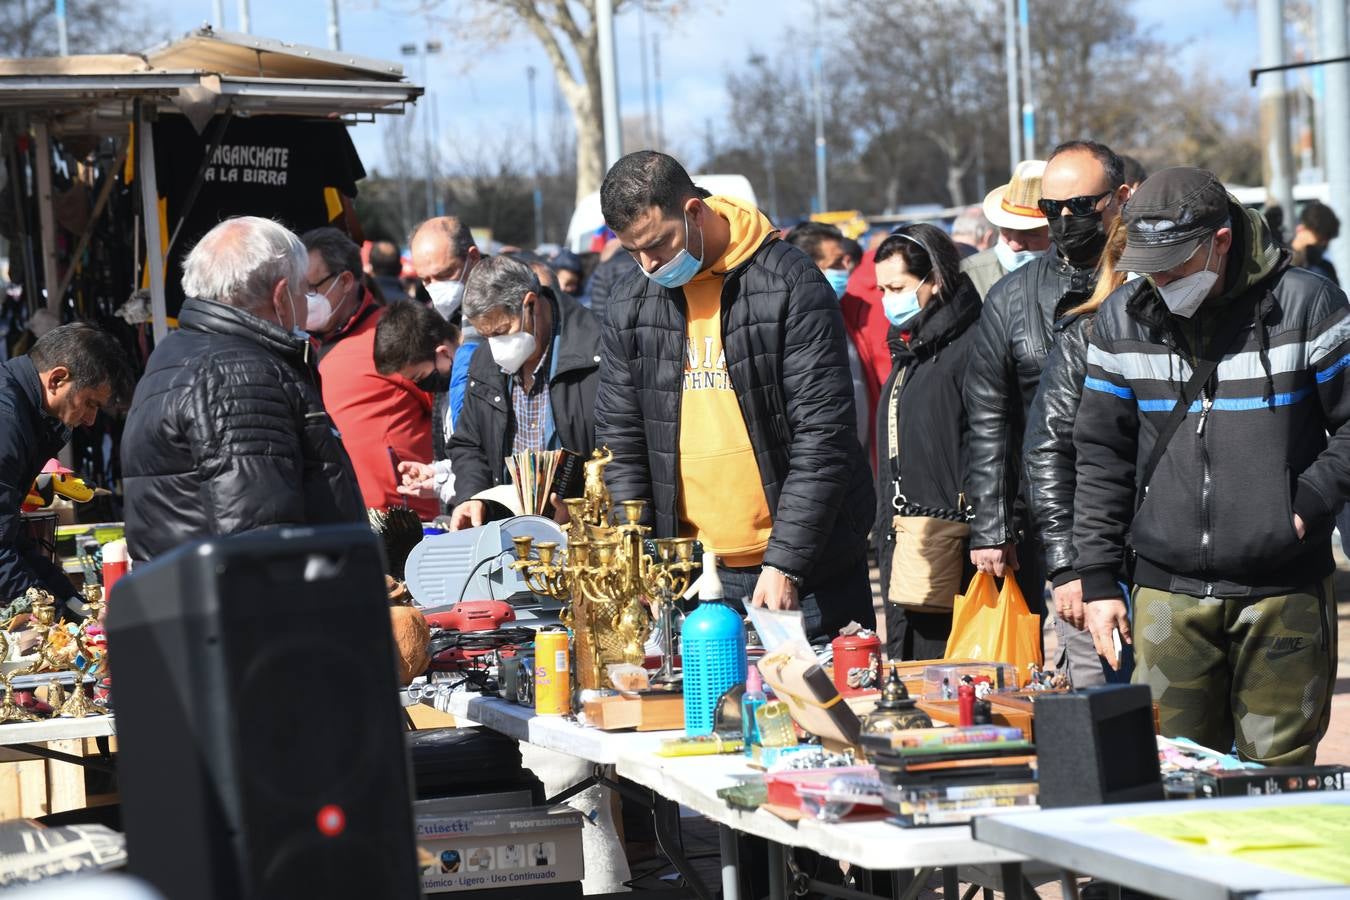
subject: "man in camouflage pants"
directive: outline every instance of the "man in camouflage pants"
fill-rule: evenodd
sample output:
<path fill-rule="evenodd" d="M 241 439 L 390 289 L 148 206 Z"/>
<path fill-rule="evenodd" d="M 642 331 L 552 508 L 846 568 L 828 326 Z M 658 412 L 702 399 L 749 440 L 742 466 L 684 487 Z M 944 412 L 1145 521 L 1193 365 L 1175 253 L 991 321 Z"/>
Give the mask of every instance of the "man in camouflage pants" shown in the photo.
<path fill-rule="evenodd" d="M 1109 296 L 1096 316 L 1075 435 L 1078 480 L 1075 501 L 1076 570 L 1082 575 L 1087 624 L 1100 654 L 1113 659 L 1113 629 L 1136 646 L 1136 680 L 1150 685 L 1160 706 L 1162 732 L 1270 765 L 1311 764 L 1328 723 L 1336 662 L 1331 540 L 1334 512 L 1350 494 L 1350 309 L 1344 294 L 1325 278 L 1289 266 L 1288 254 L 1273 241 L 1262 218 L 1235 203 L 1208 171 L 1179 167 L 1159 172 L 1144 182 L 1122 211 L 1128 239 L 1117 269 L 1142 274 Z M 1116 582 L 1127 575 L 1127 543 L 1133 548 L 1134 628 Z"/>

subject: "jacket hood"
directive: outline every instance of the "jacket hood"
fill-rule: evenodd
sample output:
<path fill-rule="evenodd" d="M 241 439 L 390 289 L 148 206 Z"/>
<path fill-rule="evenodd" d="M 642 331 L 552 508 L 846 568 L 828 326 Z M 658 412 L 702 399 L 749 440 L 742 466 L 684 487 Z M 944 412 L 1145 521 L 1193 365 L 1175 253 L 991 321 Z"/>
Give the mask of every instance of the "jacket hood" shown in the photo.
<path fill-rule="evenodd" d="M 598 319 L 570 295 L 561 294 L 546 286 L 541 291 L 553 304 L 558 316 L 560 338 L 555 377 L 567 372 L 598 368 L 600 364 L 600 327 Z"/>
<path fill-rule="evenodd" d="M 901 337 L 901 330 L 893 326 L 889 338 L 893 358 L 899 358 L 908 353 L 921 360 L 934 355 L 957 338 L 979 319 L 983 306 L 978 293 L 968 275 L 962 272 L 956 284 L 956 290 L 950 298 L 940 298 L 939 302 L 931 303 L 918 314 L 907 343 Z"/>
<path fill-rule="evenodd" d="M 257 343 L 295 365 L 304 366 L 308 364 L 311 345 L 307 338 L 286 331 L 279 326 L 238 308 L 211 301 L 192 298 L 185 301 L 179 316 L 180 329 L 215 334 L 227 334 L 246 338 Z"/>
<path fill-rule="evenodd" d="M 30 357 L 24 355 L 10 360 L 4 364 L 11 377 L 30 403 L 39 423 L 46 433 L 45 438 L 51 442 L 63 445 L 71 440 L 72 430 L 66 426 L 56 417 L 47 412 L 43 402 L 43 395 L 40 375 Z"/>
<path fill-rule="evenodd" d="M 1288 255 L 1274 239 L 1263 216 L 1259 211 L 1243 207 L 1230 197 L 1229 204 L 1234 237 L 1227 273 L 1228 283 L 1222 296 L 1226 300 L 1240 296 L 1253 286 L 1267 279 L 1278 270 L 1287 267 Z"/>
<path fill-rule="evenodd" d="M 723 255 L 701 274 L 721 276 L 749 261 L 767 238 L 776 237 L 776 231 L 771 221 L 756 207 L 736 198 L 713 195 L 704 201 L 713 211 L 728 221 L 730 228 L 730 241 Z"/>

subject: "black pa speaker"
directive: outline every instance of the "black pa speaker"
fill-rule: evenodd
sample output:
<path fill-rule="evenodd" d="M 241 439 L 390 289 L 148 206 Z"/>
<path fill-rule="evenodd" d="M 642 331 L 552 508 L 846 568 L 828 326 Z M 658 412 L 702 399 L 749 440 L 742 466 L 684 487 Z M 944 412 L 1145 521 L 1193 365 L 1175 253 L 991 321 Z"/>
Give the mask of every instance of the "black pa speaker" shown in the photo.
<path fill-rule="evenodd" d="M 276 530 L 191 543 L 137 569 L 118 583 L 109 599 L 108 636 L 119 748 L 118 774 L 130 870 L 171 898 L 415 898 L 420 896 L 406 748 L 380 546 L 366 525 Z"/>
<path fill-rule="evenodd" d="M 1059 694 L 1046 693 L 1037 697 L 1034 704 L 1035 741 L 1038 760 L 1039 804 L 1046 808 L 1160 800 L 1163 796 L 1150 688 L 1145 685 L 1108 685 Z"/>

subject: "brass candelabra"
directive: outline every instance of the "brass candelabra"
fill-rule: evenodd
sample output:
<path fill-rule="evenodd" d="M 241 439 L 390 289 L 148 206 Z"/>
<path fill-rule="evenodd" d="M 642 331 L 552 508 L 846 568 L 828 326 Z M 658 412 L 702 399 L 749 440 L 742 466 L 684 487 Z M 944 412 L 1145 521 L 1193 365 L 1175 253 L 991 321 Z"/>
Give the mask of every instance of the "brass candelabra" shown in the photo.
<path fill-rule="evenodd" d="M 95 622 L 103 605 L 102 587 L 90 584 L 83 590 L 90 614 L 71 637 L 78 652 L 76 660 L 83 659 L 83 668 L 75 661 L 68 663 L 59 656 L 54 639 L 62 627 L 58 624 L 54 598 L 47 592 L 34 588 L 25 593 L 31 605 L 32 630 L 38 641 L 27 665 L 7 673 L 3 678 L 4 694 L 0 704 L 0 723 L 37 720 L 38 716 L 15 703 L 13 682 L 16 678 L 43 670 L 55 673 L 71 669 L 75 674 L 75 681 L 68 698 L 59 688 L 59 682 L 55 691 L 49 686 L 48 701 L 55 717 L 81 717 L 106 714 L 104 710 L 89 702 L 83 683 L 83 676 L 100 672 L 105 662 L 104 656 L 92 653 L 86 642 L 86 628 Z M 7 658 L 11 641 L 17 639 L 13 633 L 0 631 L 0 659 Z"/>
<path fill-rule="evenodd" d="M 647 539 L 649 528 L 640 524 L 646 504 L 642 499 L 619 502 L 623 521 L 611 521 L 612 500 L 603 480 L 603 468 L 613 459 L 607 448 L 595 451 L 585 465 L 585 496 L 563 500 L 569 514 L 565 552 L 554 542 L 534 542 L 529 536 L 515 537 L 516 570 L 522 572 L 531 590 L 564 603 L 562 619 L 573 635 L 578 686 L 588 690 L 607 687 L 606 667 L 614 663 L 642 664 L 653 618 L 645 601 L 649 600 L 667 617 L 674 598 L 684 592 L 700 563 L 694 559 L 692 539 Z"/>

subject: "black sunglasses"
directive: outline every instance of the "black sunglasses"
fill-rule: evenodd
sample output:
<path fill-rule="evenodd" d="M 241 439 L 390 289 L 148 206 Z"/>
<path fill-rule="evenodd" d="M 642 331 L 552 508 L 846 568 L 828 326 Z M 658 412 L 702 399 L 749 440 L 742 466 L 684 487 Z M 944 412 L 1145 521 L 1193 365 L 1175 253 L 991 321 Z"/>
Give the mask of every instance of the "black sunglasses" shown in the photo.
<path fill-rule="evenodd" d="M 1046 217 L 1051 219 L 1060 217 L 1064 208 L 1068 208 L 1072 216 L 1085 216 L 1095 212 L 1098 201 L 1114 192 L 1110 189 L 1094 196 L 1080 196 L 1063 200 L 1039 199 L 1038 204 L 1039 208 Z"/>

